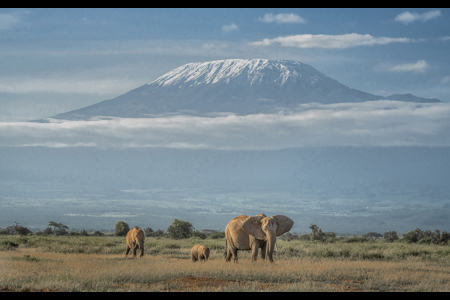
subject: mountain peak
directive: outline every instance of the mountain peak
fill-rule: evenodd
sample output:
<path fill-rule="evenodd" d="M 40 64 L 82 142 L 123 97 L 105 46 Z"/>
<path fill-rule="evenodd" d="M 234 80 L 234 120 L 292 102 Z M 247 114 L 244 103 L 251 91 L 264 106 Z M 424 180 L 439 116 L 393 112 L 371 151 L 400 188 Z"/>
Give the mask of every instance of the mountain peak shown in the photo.
<path fill-rule="evenodd" d="M 311 66 L 297 61 L 287 60 L 247 59 L 228 59 L 205 62 L 188 63 L 170 71 L 153 81 L 116 98 L 98 103 L 84 108 L 54 116 L 53 118 L 74 120 L 79 119 L 89 120 L 93 117 L 100 116 L 129 117 L 149 117 L 162 114 L 179 114 L 202 115 L 213 113 L 232 113 L 240 115 L 259 113 L 272 113 L 284 110 L 292 111 L 298 108 L 300 104 L 314 102 L 325 104 L 348 102 L 358 102 L 380 100 L 392 100 L 422 102 L 441 102 L 436 99 L 427 99 L 409 95 L 394 95 L 390 98 L 372 94 L 350 88 L 323 74 Z"/>
<path fill-rule="evenodd" d="M 243 85 L 245 82 L 251 85 L 260 83 L 277 85 L 282 86 L 288 79 L 306 75 L 305 71 L 312 71 L 311 67 L 296 61 L 280 60 L 256 59 L 229 59 L 225 60 L 218 60 L 207 62 L 189 63 L 179 67 L 167 73 L 147 85 L 164 86 L 180 86 L 184 85 L 191 86 L 206 84 L 214 84 L 220 82 L 224 82 L 228 83 L 232 80 L 239 79 Z M 318 71 L 311 75 L 315 76 L 312 81 L 317 80 L 319 73 Z M 299 68 L 302 68 L 301 72 L 297 72 Z"/>

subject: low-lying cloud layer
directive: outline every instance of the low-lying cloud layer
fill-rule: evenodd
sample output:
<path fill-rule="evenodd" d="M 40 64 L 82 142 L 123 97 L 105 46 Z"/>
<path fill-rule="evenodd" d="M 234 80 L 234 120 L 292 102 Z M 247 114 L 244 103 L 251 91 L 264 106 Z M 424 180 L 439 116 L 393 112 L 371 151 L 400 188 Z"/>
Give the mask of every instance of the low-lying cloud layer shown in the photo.
<path fill-rule="evenodd" d="M 394 101 L 374 101 L 361 103 L 344 103 L 327 105 L 317 104 L 303 104 L 296 112 L 273 114 L 257 114 L 244 116 L 228 115 L 214 117 L 174 116 L 151 118 L 101 118 L 90 121 L 68 121 L 54 120 L 50 123 L 14 122 L 0 122 L 0 147 L 23 146 L 67 147 L 99 147 L 104 148 L 117 147 L 121 148 L 132 147 L 158 147 L 235 150 L 274 150 L 295 147 L 324 146 L 450 146 L 450 104 L 446 103 L 426 104 L 410 103 Z"/>
<path fill-rule="evenodd" d="M 252 45 L 261 46 L 267 46 L 273 44 L 279 44 L 286 47 L 307 48 L 341 49 L 353 47 L 364 46 L 384 45 L 391 43 L 406 43 L 422 41 L 424 40 L 417 40 L 406 38 L 374 37 L 368 34 L 364 34 L 350 33 L 351 34 L 334 35 L 316 34 L 318 35 L 308 34 L 303 34 L 287 36 L 282 36 L 271 39 L 266 38 L 261 41 L 251 43 Z"/>

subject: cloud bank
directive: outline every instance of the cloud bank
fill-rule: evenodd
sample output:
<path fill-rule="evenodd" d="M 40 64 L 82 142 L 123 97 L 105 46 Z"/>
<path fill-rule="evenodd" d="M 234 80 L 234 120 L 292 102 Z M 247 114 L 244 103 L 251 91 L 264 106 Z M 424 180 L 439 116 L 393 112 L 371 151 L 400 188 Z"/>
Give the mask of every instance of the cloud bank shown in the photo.
<path fill-rule="evenodd" d="M 296 35 L 281 37 L 270 39 L 267 38 L 257 42 L 253 42 L 252 45 L 260 46 L 258 45 L 267 46 L 273 44 L 279 44 L 286 47 L 307 48 L 320 48 L 341 49 L 360 46 L 365 46 L 382 45 L 392 43 L 404 43 L 413 42 L 417 40 L 406 38 L 374 37 L 368 34 L 363 35 L 355 33 L 349 33 L 351 34 L 335 35 L 327 35 L 321 34 L 317 35 L 307 34 Z"/>
<path fill-rule="evenodd" d="M 306 21 L 298 15 L 290 13 L 291 14 L 279 14 L 275 15 L 271 14 L 265 14 L 264 17 L 259 17 L 258 20 L 262 22 L 270 23 L 274 22 L 279 24 L 282 23 L 305 23 Z"/>
<path fill-rule="evenodd" d="M 400 14 L 395 17 L 395 20 L 404 24 L 407 24 L 418 21 L 426 22 L 427 21 L 438 17 L 441 16 L 441 12 L 438 10 L 433 10 L 435 11 L 431 11 L 424 13 L 420 14 L 416 13 L 411 13 L 408 11 L 404 12 Z"/>
<path fill-rule="evenodd" d="M 233 31 L 238 30 L 238 26 L 234 23 L 232 23 L 228 25 L 223 25 L 222 27 L 222 31 L 225 32 L 229 32 Z"/>
<path fill-rule="evenodd" d="M 296 112 L 281 114 L 258 114 L 243 116 L 229 115 L 214 117 L 175 116 L 151 118 L 106 118 L 89 121 L 68 121 L 54 120 L 50 123 L 12 122 L 0 122 L 0 147 L 24 146 L 124 148 L 131 147 L 162 147 L 196 149 L 241 150 L 275 150 L 294 147 L 331 146 L 450 146 L 450 103 L 423 104 L 384 100 L 352 104 L 346 103 L 325 105 L 317 104 L 303 104 Z"/>
<path fill-rule="evenodd" d="M 425 60 L 420 60 L 415 63 L 396 65 L 391 67 L 387 70 L 394 72 L 409 72 L 422 73 L 429 69 L 429 65 L 427 64 Z"/>

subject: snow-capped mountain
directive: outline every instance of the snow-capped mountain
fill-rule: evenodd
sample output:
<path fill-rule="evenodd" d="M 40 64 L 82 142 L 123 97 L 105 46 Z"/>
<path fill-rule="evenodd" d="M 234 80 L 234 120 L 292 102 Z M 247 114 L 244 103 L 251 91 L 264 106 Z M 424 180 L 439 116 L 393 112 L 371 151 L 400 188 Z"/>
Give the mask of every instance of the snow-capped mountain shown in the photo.
<path fill-rule="evenodd" d="M 89 119 L 95 116 L 135 117 L 148 117 L 160 114 L 187 114 L 198 115 L 211 113 L 228 112 L 238 114 L 271 113 L 283 110 L 291 110 L 304 103 L 315 102 L 326 104 L 344 102 L 358 102 L 388 99 L 392 100 L 422 102 L 441 102 L 437 99 L 427 99 L 409 95 L 393 95 L 392 98 L 375 95 L 350 88 L 327 76 L 310 66 L 301 62 L 284 60 L 250 59 L 229 59 L 206 62 L 189 63 L 174 69 L 151 82 L 113 99 L 103 101 L 87 107 L 54 116 L 58 119 Z"/>

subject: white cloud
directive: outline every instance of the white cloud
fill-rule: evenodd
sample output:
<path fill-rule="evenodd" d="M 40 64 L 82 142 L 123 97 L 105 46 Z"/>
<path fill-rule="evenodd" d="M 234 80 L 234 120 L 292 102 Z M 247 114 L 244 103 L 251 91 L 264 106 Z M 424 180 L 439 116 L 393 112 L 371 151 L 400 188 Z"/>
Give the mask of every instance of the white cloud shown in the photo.
<path fill-rule="evenodd" d="M 335 48 L 340 49 L 361 46 L 365 46 L 382 45 L 392 43 L 404 43 L 418 41 L 407 38 L 374 37 L 368 34 L 363 35 L 355 33 L 350 34 L 336 35 L 327 35 L 321 34 L 317 35 L 307 34 L 287 36 L 270 39 L 264 39 L 261 41 L 251 43 L 254 45 L 262 45 L 267 46 L 278 42 L 281 46 L 303 48 Z"/>
<path fill-rule="evenodd" d="M 0 13 L 0 30 L 6 30 L 10 29 L 20 22 L 20 19 L 18 15 L 14 14 Z"/>
<path fill-rule="evenodd" d="M 273 150 L 296 147 L 321 146 L 450 146 L 450 104 L 446 103 L 426 104 L 410 103 L 395 101 L 370 101 L 372 102 L 331 104 L 330 105 L 310 104 L 300 105 L 298 112 L 287 114 L 258 114 L 243 116 L 230 115 L 215 117 L 176 116 L 152 118 L 119 118 L 99 119 L 91 121 L 55 121 L 51 123 L 9 122 L 0 122 L 0 147 L 15 146 L 78 147 L 157 147 L 234 150 Z"/>
<path fill-rule="evenodd" d="M 429 65 L 427 64 L 425 60 L 419 60 L 415 63 L 403 64 L 390 67 L 388 70 L 394 72 L 409 72 L 422 73 L 429 69 Z"/>
<path fill-rule="evenodd" d="M 395 17 L 395 20 L 404 24 L 407 24 L 418 21 L 426 22 L 427 21 L 438 17 L 441 16 L 441 12 L 438 10 L 433 10 L 435 11 L 431 11 L 424 13 L 420 14 L 416 13 L 411 13 L 408 11 L 404 12 L 400 14 Z"/>
<path fill-rule="evenodd" d="M 223 25 L 222 27 L 222 31 L 225 32 L 229 32 L 233 31 L 238 30 L 238 26 L 234 23 L 232 23 L 228 25 Z"/>
<path fill-rule="evenodd" d="M 263 22 L 272 23 L 270 22 L 281 23 L 305 23 L 306 21 L 298 15 L 290 13 L 291 14 L 279 14 L 275 15 L 271 14 L 265 14 L 264 17 L 259 17 L 258 20 Z"/>

